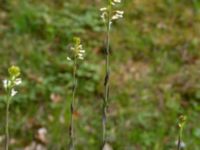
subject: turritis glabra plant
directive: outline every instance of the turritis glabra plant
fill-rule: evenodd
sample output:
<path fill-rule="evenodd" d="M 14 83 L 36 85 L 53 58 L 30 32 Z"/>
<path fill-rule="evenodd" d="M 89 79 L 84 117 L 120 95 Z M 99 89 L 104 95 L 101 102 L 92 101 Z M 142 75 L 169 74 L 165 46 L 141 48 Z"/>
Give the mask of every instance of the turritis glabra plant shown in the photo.
<path fill-rule="evenodd" d="M 182 137 L 183 133 L 183 129 L 187 118 L 185 117 L 187 116 L 181 115 L 179 118 L 178 127 L 179 131 L 178 135 L 177 150 L 180 150 L 185 147 L 185 143 L 183 141 Z"/>
<path fill-rule="evenodd" d="M 73 63 L 73 80 L 72 97 L 70 107 L 70 118 L 69 135 L 69 150 L 74 150 L 74 120 L 75 100 L 77 85 L 77 76 L 78 64 L 83 60 L 85 55 L 85 51 L 82 46 L 80 38 L 76 37 L 73 40 L 73 44 L 70 49 L 70 54 L 67 58 L 67 60 Z"/>
<path fill-rule="evenodd" d="M 106 29 L 106 41 L 105 39 L 106 46 L 106 53 L 105 51 L 106 57 L 105 55 L 106 63 L 106 70 L 104 84 L 104 97 L 103 101 L 102 118 L 102 136 L 103 148 L 107 141 L 106 136 L 107 112 L 109 96 L 109 87 L 110 69 L 110 34 L 111 28 L 113 21 L 115 21 L 123 17 L 124 12 L 120 10 L 116 9 L 116 5 L 120 4 L 121 2 L 121 0 L 108 0 L 108 2 L 107 6 L 100 9 L 101 15 L 101 17 L 105 25 Z"/>
<path fill-rule="evenodd" d="M 9 110 L 10 104 L 12 100 L 12 99 L 17 93 L 16 88 L 15 90 L 16 86 L 20 85 L 22 81 L 20 77 L 19 79 L 20 73 L 20 68 L 16 66 L 12 66 L 8 69 L 9 77 L 7 79 L 3 80 L 3 86 L 5 90 L 6 94 L 6 116 L 5 133 L 5 150 L 8 150 L 9 148 Z"/>

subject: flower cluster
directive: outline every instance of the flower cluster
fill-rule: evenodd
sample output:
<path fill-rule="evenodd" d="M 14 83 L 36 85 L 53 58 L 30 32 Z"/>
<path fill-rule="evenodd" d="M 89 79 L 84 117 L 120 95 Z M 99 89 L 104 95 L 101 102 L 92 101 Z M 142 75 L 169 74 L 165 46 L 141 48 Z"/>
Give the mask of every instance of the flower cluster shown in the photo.
<path fill-rule="evenodd" d="M 116 10 L 114 15 L 112 16 L 112 20 L 116 20 L 120 18 L 124 18 L 123 17 L 124 12 L 122 11 Z"/>
<path fill-rule="evenodd" d="M 80 38 L 76 37 L 74 39 L 74 43 L 72 47 L 70 48 L 72 56 L 71 54 L 71 57 L 67 57 L 67 58 L 69 61 L 72 60 L 77 60 L 75 59 L 83 60 L 84 58 L 85 50 L 84 50 L 82 45 L 81 42 Z"/>
<path fill-rule="evenodd" d="M 121 0 L 111 0 L 109 5 L 106 7 L 104 7 L 100 9 L 101 13 L 101 17 L 103 21 L 104 22 L 109 21 L 109 24 L 112 24 L 112 21 L 122 18 L 123 18 L 123 16 L 124 12 L 120 10 L 114 10 L 111 8 L 117 4 L 121 3 Z"/>
<path fill-rule="evenodd" d="M 3 86 L 6 91 L 9 95 L 10 96 L 12 97 L 16 95 L 17 94 L 17 90 L 16 92 L 15 87 L 21 84 L 22 82 L 21 78 L 17 78 L 20 76 L 20 68 L 16 66 L 11 66 L 8 70 L 9 76 L 11 76 L 7 79 L 3 80 Z"/>

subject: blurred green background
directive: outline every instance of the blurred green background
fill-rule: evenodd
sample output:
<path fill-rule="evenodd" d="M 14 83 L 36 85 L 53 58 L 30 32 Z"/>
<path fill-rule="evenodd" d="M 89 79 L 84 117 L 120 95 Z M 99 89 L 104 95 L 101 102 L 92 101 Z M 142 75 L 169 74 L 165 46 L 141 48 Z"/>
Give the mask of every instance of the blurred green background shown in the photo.
<path fill-rule="evenodd" d="M 65 150 L 68 142 L 69 110 L 69 104 L 71 96 L 72 80 L 72 65 L 66 59 L 71 41 L 74 36 L 81 36 L 87 55 L 78 72 L 79 81 L 78 96 L 76 102 L 76 150 L 98 150 L 101 144 L 101 112 L 103 92 L 104 64 L 104 40 L 105 30 L 100 18 L 99 8 L 103 7 L 106 1 L 98 0 L 16 0 L 12 1 L 7 0 L 7 4 L 0 3 L 0 77 L 2 81 L 7 75 L 7 69 L 12 63 L 21 67 L 23 83 L 19 89 L 19 93 L 12 102 L 10 116 L 11 150 Z M 108 139 L 112 148 L 116 150 L 176 150 L 176 142 L 178 134 L 177 121 L 180 114 L 185 114 L 188 118 L 184 131 L 184 140 L 187 150 L 200 150 L 200 0 L 124 0 L 119 8 L 125 11 L 124 18 L 113 24 L 111 46 L 111 65 L 112 69 L 108 125 Z M 0 92 L 0 150 L 3 146 L 5 119 L 5 93 L 1 85 Z"/>

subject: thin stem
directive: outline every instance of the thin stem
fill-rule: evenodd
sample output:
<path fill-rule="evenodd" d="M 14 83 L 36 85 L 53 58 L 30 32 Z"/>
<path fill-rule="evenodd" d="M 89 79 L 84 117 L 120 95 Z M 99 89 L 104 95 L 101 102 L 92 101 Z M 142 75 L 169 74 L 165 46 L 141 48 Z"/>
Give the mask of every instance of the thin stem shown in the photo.
<path fill-rule="evenodd" d="M 107 33 L 106 36 L 106 66 L 105 71 L 106 73 L 104 83 L 104 91 L 103 108 L 102 120 L 103 136 L 102 138 L 103 142 L 103 146 L 106 142 L 106 137 L 107 115 L 107 111 L 109 96 L 109 86 L 110 70 L 110 21 L 111 7 L 109 10 L 108 19 L 106 27 L 107 31 L 105 32 Z"/>
<path fill-rule="evenodd" d="M 182 134 L 182 127 L 180 128 L 179 129 L 178 142 L 177 146 L 177 150 L 181 150 L 181 146 Z"/>
<path fill-rule="evenodd" d="M 5 150 L 9 150 L 9 113 L 10 99 L 11 99 L 10 96 L 7 95 L 6 102 L 6 119 L 5 134 L 6 134 L 5 137 Z"/>
<path fill-rule="evenodd" d="M 69 148 L 70 150 L 74 150 L 74 116 L 73 118 L 74 110 L 75 98 L 76 90 L 77 82 L 76 75 L 77 65 L 76 58 L 75 58 L 73 66 L 73 89 L 72 94 L 71 107 L 70 112 L 71 110 L 70 114 L 71 112 L 70 116 L 71 114 L 70 118 L 71 116 L 70 120 L 69 135 L 70 139 Z"/>
<path fill-rule="evenodd" d="M 181 137 L 179 133 L 178 139 L 177 150 L 181 150 Z"/>

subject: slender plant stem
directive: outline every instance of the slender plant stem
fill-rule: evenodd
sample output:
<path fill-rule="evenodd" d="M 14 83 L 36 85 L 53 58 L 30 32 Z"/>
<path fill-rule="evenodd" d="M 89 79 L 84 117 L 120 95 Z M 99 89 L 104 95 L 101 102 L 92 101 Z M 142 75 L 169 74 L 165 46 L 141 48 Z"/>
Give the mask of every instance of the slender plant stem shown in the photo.
<path fill-rule="evenodd" d="M 181 150 L 181 146 L 182 134 L 182 129 L 183 131 L 182 126 L 179 130 L 178 140 L 177 149 L 177 150 Z"/>
<path fill-rule="evenodd" d="M 76 91 L 77 81 L 76 77 L 77 63 L 75 58 L 73 66 L 73 89 L 72 94 L 71 107 L 70 111 L 71 111 L 70 121 L 69 134 L 70 139 L 69 148 L 70 150 L 74 150 L 74 116 L 73 118 L 74 111 L 75 97 Z"/>
<path fill-rule="evenodd" d="M 8 150 L 9 150 L 9 113 L 10 99 L 11 99 L 10 96 L 7 96 L 6 103 L 6 121 L 5 132 L 6 136 L 5 134 L 5 141 L 6 139 L 5 144 L 5 149 Z"/>
<path fill-rule="evenodd" d="M 109 96 L 109 86 L 110 70 L 110 14 L 111 10 L 109 8 L 108 20 L 106 26 L 107 31 L 106 32 L 106 66 L 105 71 L 106 73 L 104 83 L 104 91 L 103 108 L 102 124 L 103 132 L 103 140 L 102 138 L 103 142 L 103 146 L 106 142 L 106 136 L 107 120 L 107 111 Z"/>
<path fill-rule="evenodd" d="M 181 150 L 181 137 L 179 133 L 178 139 L 177 150 Z"/>

